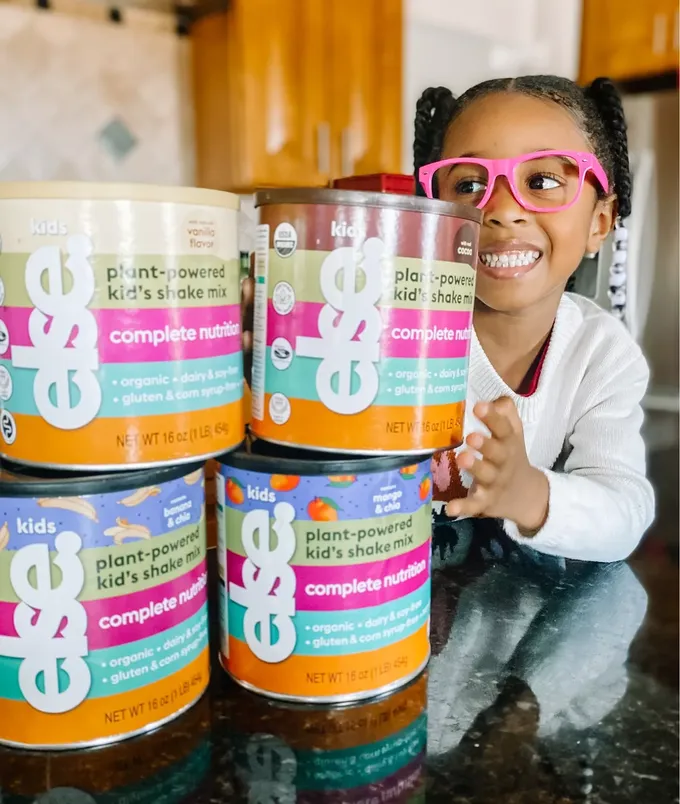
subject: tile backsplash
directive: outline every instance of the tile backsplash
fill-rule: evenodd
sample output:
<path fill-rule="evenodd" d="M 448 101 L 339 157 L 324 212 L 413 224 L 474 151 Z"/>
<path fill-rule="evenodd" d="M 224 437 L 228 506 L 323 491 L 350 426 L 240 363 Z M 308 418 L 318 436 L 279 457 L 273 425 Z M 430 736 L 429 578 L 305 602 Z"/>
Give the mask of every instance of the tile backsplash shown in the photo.
<path fill-rule="evenodd" d="M 193 150 L 191 138 L 191 106 L 188 91 L 188 42 L 175 35 L 171 16 L 160 24 L 137 24 L 126 12 L 122 24 L 0 2 L 0 180 L 58 180 L 129 181 L 180 185 L 193 183 Z"/>

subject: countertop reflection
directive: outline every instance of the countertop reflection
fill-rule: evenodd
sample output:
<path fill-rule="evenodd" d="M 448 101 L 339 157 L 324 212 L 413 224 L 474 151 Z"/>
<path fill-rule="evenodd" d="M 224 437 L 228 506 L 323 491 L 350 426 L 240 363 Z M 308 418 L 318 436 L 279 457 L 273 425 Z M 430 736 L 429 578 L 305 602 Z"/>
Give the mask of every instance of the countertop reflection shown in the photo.
<path fill-rule="evenodd" d="M 241 690 L 215 666 L 209 694 L 181 718 L 152 734 L 98 750 L 57 754 L 0 750 L 0 803 L 7 804 L 154 804 L 245 802 L 249 804 L 341 804 L 509 802 L 619 802 L 664 804 L 678 800 L 678 690 L 649 672 L 663 647 L 653 641 L 630 652 L 650 605 L 648 594 L 629 565 L 570 565 L 560 572 L 516 560 L 434 572 L 431 619 L 433 654 L 427 673 L 390 697 L 339 710 L 286 706 Z M 216 606 L 210 611 L 214 638 Z"/>

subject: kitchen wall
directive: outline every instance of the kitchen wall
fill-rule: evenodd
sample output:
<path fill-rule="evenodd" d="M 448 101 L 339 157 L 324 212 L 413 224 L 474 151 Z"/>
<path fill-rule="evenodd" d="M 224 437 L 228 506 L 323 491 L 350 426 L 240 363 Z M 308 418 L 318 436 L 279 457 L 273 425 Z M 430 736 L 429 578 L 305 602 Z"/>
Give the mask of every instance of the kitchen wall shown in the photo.
<path fill-rule="evenodd" d="M 122 25 L 106 21 L 107 8 L 98 4 L 79 4 L 73 0 L 57 1 L 55 11 L 44 11 L 23 3 L 0 4 L 0 180 L 58 180 L 133 181 L 168 184 L 192 184 L 193 169 L 191 108 L 188 93 L 188 43 L 174 34 L 175 17 L 147 11 L 125 11 Z"/>
<path fill-rule="evenodd" d="M 579 58 L 581 15 L 581 0 L 561 0 L 560 4 L 541 0 L 461 0 L 405 0 L 402 129 L 402 168 L 405 173 L 412 173 L 413 122 L 416 102 L 425 87 L 444 85 L 458 95 L 473 85 L 490 78 L 528 74 L 548 73 L 576 78 Z"/>
<path fill-rule="evenodd" d="M 679 181 L 680 163 L 678 150 L 679 136 L 679 98 L 677 90 L 626 97 L 625 104 L 630 149 L 632 154 L 641 149 L 650 149 L 656 157 L 656 191 L 647 208 L 650 218 L 648 259 L 642 264 L 652 282 L 647 321 L 642 340 L 642 347 L 650 362 L 651 370 L 650 407 L 677 410 L 679 378 L 679 299 L 680 286 L 678 266 L 680 261 L 679 235 L 680 195 Z"/>

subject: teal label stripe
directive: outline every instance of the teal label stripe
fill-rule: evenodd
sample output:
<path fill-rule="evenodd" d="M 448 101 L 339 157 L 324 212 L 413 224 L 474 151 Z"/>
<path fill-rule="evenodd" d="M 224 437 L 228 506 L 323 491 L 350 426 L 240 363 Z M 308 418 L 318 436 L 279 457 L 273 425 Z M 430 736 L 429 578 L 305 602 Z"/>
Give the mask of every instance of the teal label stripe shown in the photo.
<path fill-rule="evenodd" d="M 351 748 L 330 752 L 307 750 L 295 751 L 298 764 L 298 774 L 295 779 L 298 790 L 326 790 L 349 789 L 377 783 L 386 777 L 393 775 L 413 761 L 425 751 L 427 736 L 427 715 L 423 712 L 415 721 L 396 734 L 378 742 L 371 743 L 360 748 Z"/>
<path fill-rule="evenodd" d="M 187 797 L 199 787 L 210 768 L 212 753 L 212 743 L 206 740 L 200 744 L 189 756 L 166 767 L 161 771 L 134 784 L 97 794 L 96 804 L 148 804 L 173 804 L 192 800 Z M 35 803 L 35 798 L 31 798 L 31 804 Z M 86 797 L 82 801 L 89 801 Z"/>
<path fill-rule="evenodd" d="M 108 697 L 144 687 L 175 674 L 193 661 L 208 646 L 208 613 L 206 605 L 194 615 L 179 625 L 146 639 L 90 653 L 86 658 L 92 677 L 88 699 Z M 23 701 L 24 697 L 18 683 L 18 674 L 22 659 L 0 656 L 0 699 Z M 69 682 L 64 676 L 64 684 Z"/>
<path fill-rule="evenodd" d="M 102 401 L 98 416 L 102 418 L 139 417 L 181 413 L 218 407 L 240 400 L 243 394 L 242 352 L 232 354 L 186 361 L 137 363 L 107 363 L 100 366 L 98 376 L 102 392 Z M 13 386 L 11 396 L 4 404 L 9 411 L 26 415 L 39 416 L 33 396 L 35 370 L 13 368 L 10 360 L 0 360 L 0 365 L 4 365 L 10 372 Z"/>
<path fill-rule="evenodd" d="M 412 406 L 454 404 L 465 400 L 468 358 L 385 358 L 379 363 L 380 379 L 379 391 L 373 406 Z M 319 401 L 316 389 L 316 374 L 321 361 L 315 358 L 294 357 L 288 368 L 281 370 L 276 368 L 271 361 L 269 346 L 266 351 L 265 391 L 268 395 L 279 392 L 292 399 Z M 351 393 L 357 393 L 361 380 L 353 373 Z"/>
<path fill-rule="evenodd" d="M 337 611 L 299 611 L 294 618 L 297 635 L 297 641 L 294 653 L 299 656 L 348 656 L 383 648 L 402 640 L 418 631 L 427 621 L 430 610 L 430 578 L 419 589 L 401 599 L 378 606 L 361 609 Z M 229 635 L 245 643 L 244 618 L 246 609 L 229 599 L 227 611 Z M 276 640 L 276 625 L 272 623 L 272 643 Z"/>

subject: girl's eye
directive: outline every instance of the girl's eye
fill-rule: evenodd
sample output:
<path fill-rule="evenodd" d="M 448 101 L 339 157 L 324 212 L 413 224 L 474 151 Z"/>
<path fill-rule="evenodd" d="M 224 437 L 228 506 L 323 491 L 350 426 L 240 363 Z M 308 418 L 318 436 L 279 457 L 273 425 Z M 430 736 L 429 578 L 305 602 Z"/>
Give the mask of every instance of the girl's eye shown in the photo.
<path fill-rule="evenodd" d="M 545 174 L 535 174 L 529 178 L 527 182 L 529 189 L 536 191 L 554 190 L 562 186 L 562 182 L 556 177 Z"/>
<path fill-rule="evenodd" d="M 464 179 L 458 181 L 455 185 L 455 192 L 460 195 L 477 194 L 483 193 L 486 188 L 486 183 L 477 179 Z"/>

